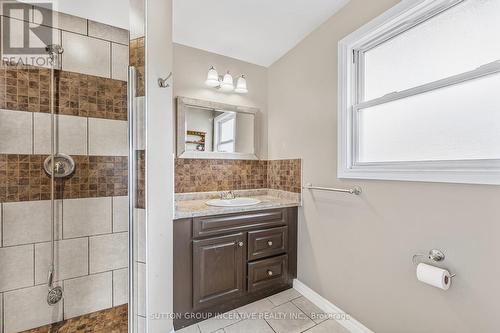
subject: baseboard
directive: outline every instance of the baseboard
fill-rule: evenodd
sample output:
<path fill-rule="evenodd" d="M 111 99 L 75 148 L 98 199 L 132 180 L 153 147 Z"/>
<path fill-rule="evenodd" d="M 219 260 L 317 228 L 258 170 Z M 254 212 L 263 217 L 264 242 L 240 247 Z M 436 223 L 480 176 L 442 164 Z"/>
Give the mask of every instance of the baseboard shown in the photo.
<path fill-rule="evenodd" d="M 347 319 L 346 313 L 338 307 L 317 293 L 309 287 L 303 283 L 296 279 L 294 279 L 293 284 L 293 288 L 296 290 L 318 307 L 326 313 L 338 314 L 345 319 L 339 319 L 333 318 L 341 325 L 352 333 L 375 333 L 369 329 L 351 316 L 349 315 Z"/>

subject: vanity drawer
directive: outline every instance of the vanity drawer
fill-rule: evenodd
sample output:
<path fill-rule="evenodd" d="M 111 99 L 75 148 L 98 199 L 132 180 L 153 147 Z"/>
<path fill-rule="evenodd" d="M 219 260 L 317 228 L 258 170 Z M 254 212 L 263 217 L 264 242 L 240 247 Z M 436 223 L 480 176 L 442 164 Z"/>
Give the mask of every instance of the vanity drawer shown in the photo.
<path fill-rule="evenodd" d="M 280 254 L 286 253 L 288 249 L 288 226 L 275 228 L 265 230 L 253 231 L 248 232 L 248 260 L 250 261 Z"/>
<path fill-rule="evenodd" d="M 256 261 L 248 264 L 248 292 L 252 292 L 276 286 L 288 284 L 288 255 L 282 255 L 282 256 Z"/>
<path fill-rule="evenodd" d="M 276 209 L 274 210 L 270 210 L 244 213 L 220 215 L 216 216 L 199 217 L 193 218 L 193 238 L 209 236 L 232 232 L 238 232 L 249 229 L 287 225 L 287 209 Z"/>

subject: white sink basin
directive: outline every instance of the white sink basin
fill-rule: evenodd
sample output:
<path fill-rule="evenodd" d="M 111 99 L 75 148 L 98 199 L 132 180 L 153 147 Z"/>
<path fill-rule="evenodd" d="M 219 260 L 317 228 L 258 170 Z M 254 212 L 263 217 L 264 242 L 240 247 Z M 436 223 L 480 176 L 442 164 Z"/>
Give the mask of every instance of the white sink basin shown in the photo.
<path fill-rule="evenodd" d="M 240 197 L 239 198 L 231 199 L 216 199 L 207 201 L 206 204 L 210 206 L 227 207 L 251 206 L 254 205 L 259 204 L 261 201 L 257 199 L 252 198 L 248 198 Z"/>

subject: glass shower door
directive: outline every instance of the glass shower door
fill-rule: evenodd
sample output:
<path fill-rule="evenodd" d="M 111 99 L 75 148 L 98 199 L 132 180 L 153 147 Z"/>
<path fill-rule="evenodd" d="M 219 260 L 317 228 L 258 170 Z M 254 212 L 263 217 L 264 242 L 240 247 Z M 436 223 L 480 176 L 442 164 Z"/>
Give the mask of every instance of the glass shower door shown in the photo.
<path fill-rule="evenodd" d="M 133 220 L 129 220 L 129 162 L 142 156 L 129 142 L 128 67 L 133 61 L 140 72 L 141 52 L 136 40 L 142 38 L 140 24 L 142 1 L 124 1 L 120 4 L 93 0 L 34 2 L 1 1 L 0 119 L 0 333 L 37 332 L 128 332 L 129 308 L 136 319 L 130 332 L 137 331 L 143 302 L 131 300 L 129 294 L 129 269 L 132 281 L 142 283 L 140 265 L 143 253 L 139 250 L 137 234 L 141 234 L 142 228 L 129 229 L 129 222 L 136 223 L 146 214 L 137 194 Z M 144 296 L 133 288 L 131 295 Z M 132 179 L 137 185 L 137 176 L 134 172 Z M 134 186 L 140 192 L 144 185 Z M 128 156 L 131 147 L 134 155 Z"/>

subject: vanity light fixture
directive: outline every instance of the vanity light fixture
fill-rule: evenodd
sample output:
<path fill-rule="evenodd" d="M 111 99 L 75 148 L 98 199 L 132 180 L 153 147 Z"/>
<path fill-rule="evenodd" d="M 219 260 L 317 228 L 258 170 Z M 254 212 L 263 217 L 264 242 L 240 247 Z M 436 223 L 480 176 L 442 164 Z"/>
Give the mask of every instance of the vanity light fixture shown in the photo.
<path fill-rule="evenodd" d="M 233 78 L 229 72 L 229 71 L 223 76 L 218 74 L 217 70 L 212 66 L 211 66 L 208 72 L 207 77 L 205 83 L 207 86 L 219 89 L 224 92 L 229 92 L 233 91 L 237 93 L 245 94 L 248 93 L 246 79 L 245 75 L 238 76 L 236 87 L 235 89 Z"/>

